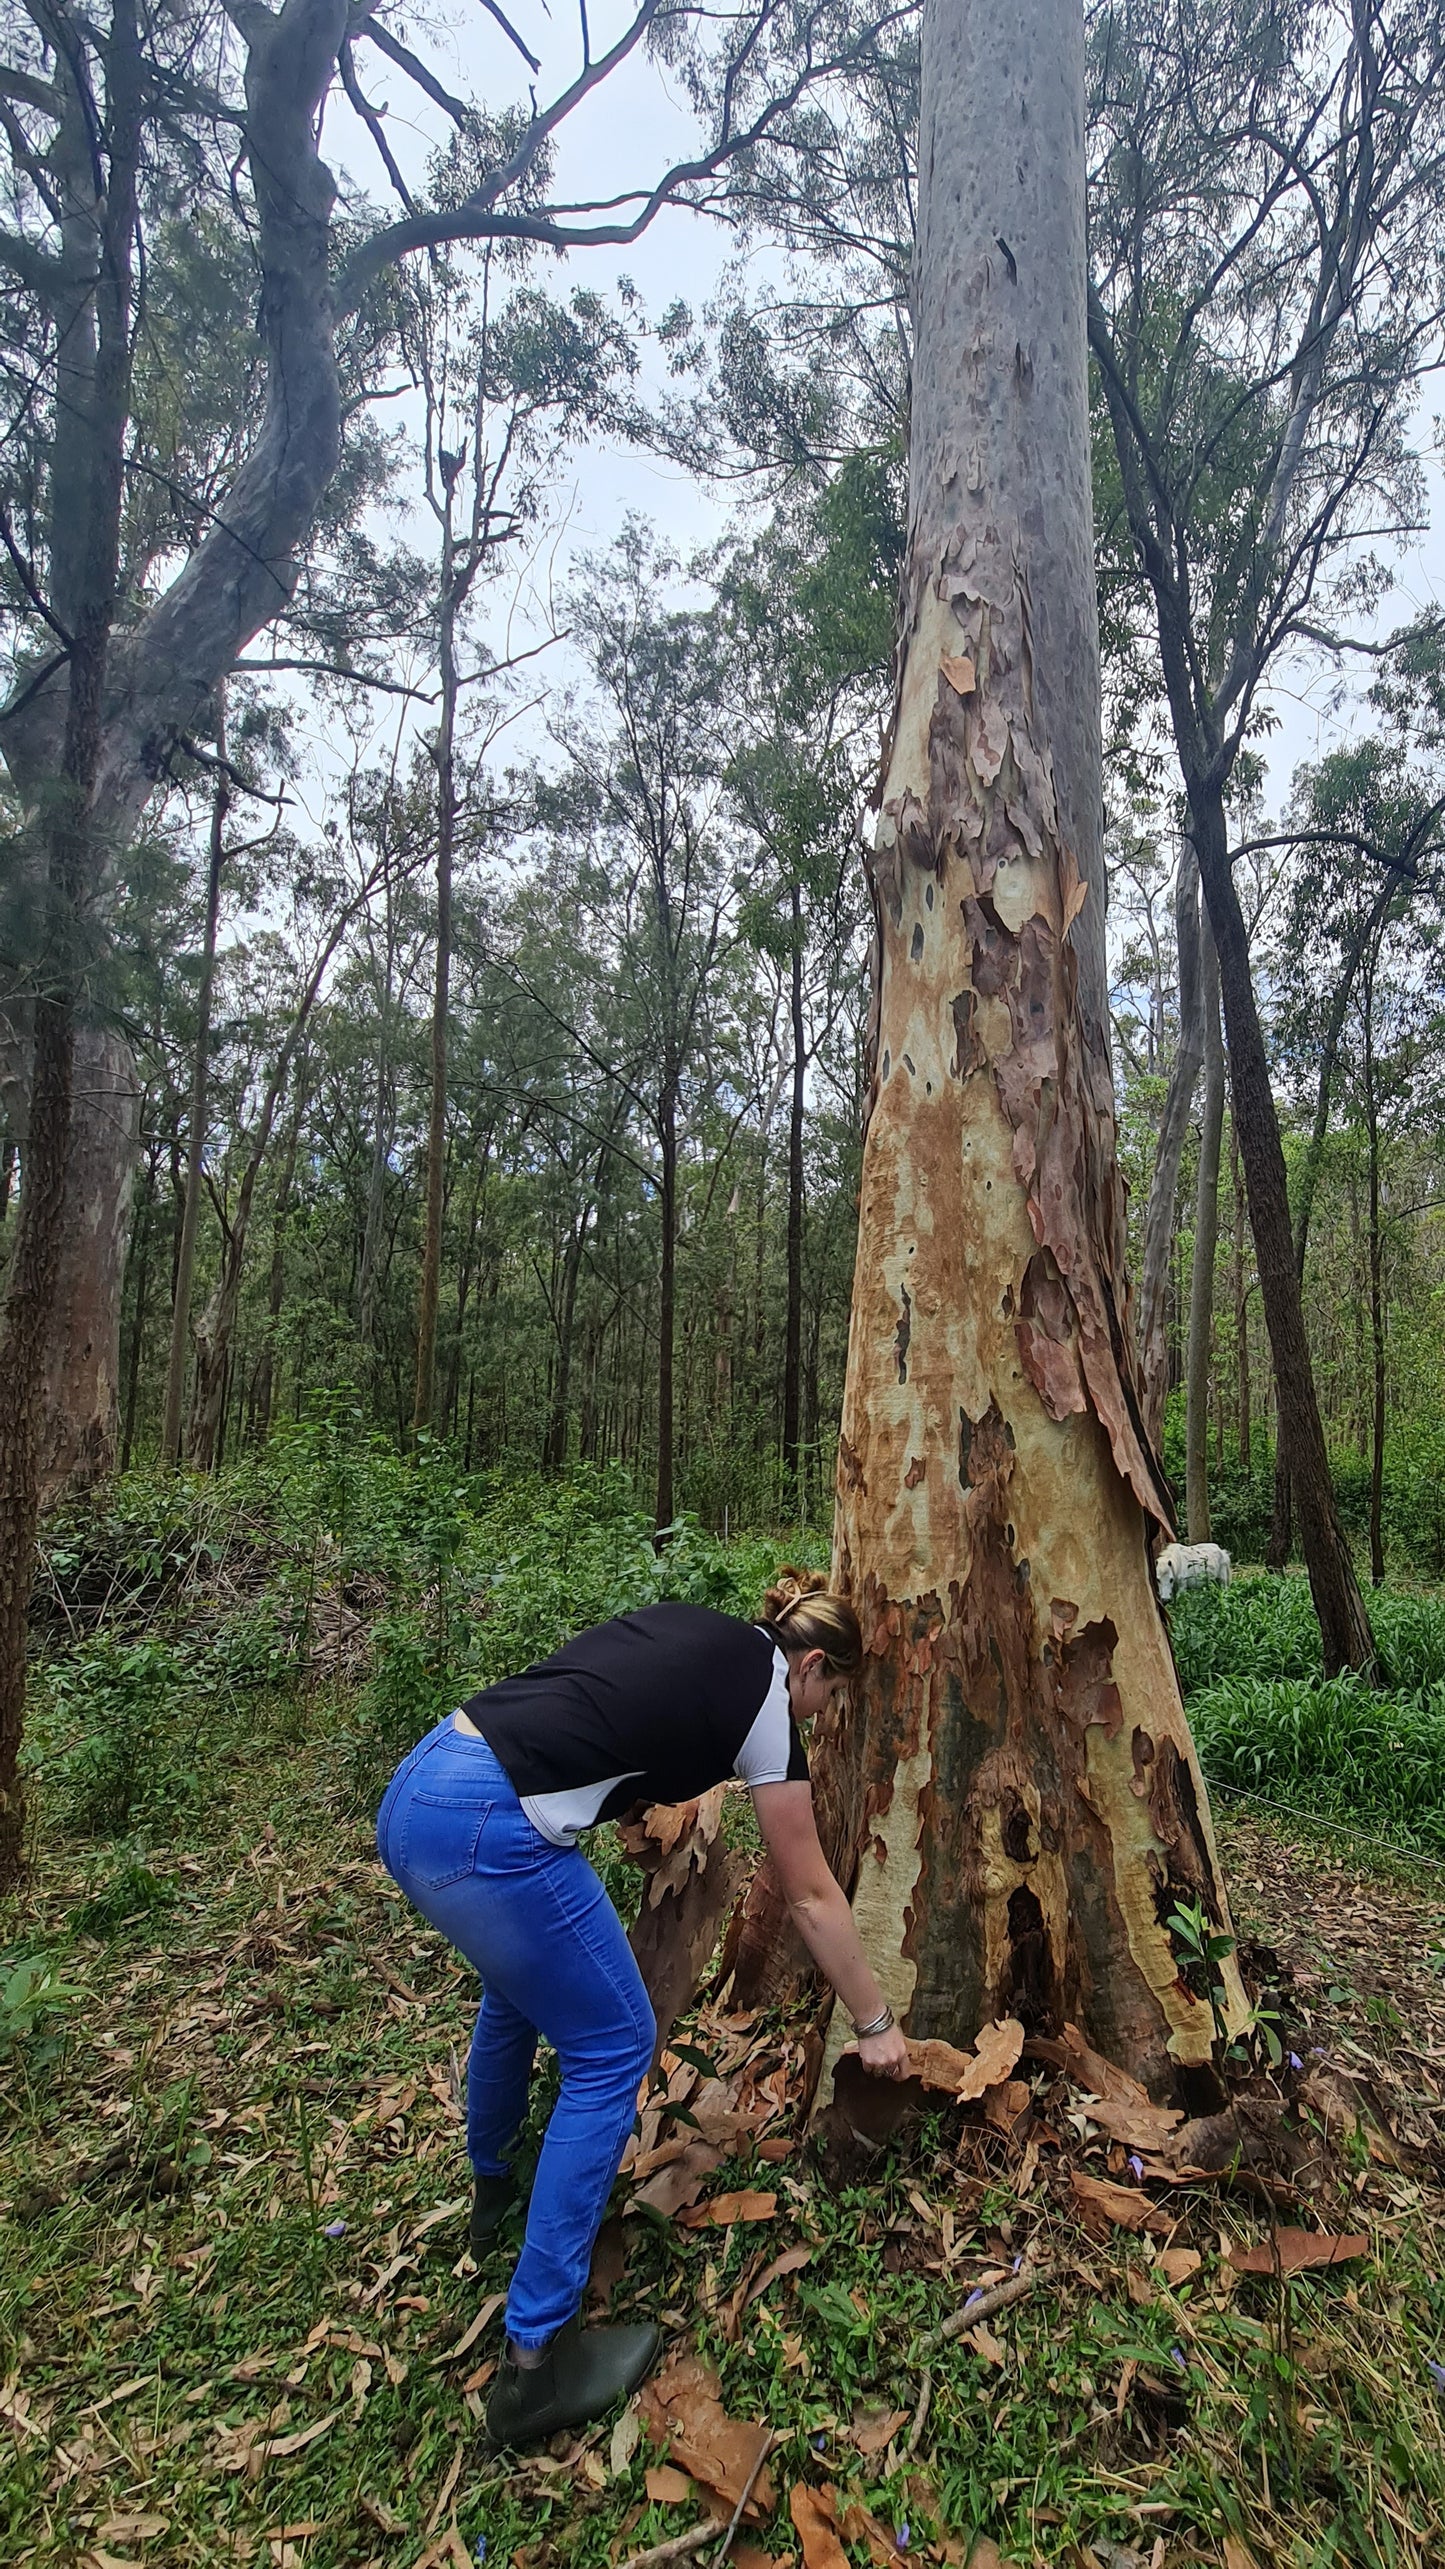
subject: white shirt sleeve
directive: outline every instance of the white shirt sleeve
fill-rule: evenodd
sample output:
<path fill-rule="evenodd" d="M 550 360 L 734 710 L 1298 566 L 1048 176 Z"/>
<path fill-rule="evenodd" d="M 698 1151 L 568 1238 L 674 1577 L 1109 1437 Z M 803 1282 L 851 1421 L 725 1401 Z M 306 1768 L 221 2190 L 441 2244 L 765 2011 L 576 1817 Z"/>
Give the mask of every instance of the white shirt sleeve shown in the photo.
<path fill-rule="evenodd" d="M 788 1688 L 788 1664 L 783 1652 L 775 1644 L 772 1675 L 765 1699 L 737 1753 L 734 1774 L 749 1787 L 794 1779 L 807 1780 L 807 1766 L 792 1717 Z"/>

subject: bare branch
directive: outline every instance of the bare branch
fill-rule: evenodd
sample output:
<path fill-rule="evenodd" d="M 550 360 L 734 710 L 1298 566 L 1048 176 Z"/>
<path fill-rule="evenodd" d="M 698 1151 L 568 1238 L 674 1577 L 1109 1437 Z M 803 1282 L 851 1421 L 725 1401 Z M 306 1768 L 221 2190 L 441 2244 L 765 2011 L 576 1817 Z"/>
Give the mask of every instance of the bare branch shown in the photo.
<path fill-rule="evenodd" d="M 469 122 L 471 112 L 463 101 L 452 95 L 424 64 L 384 26 L 373 17 L 354 32 L 374 44 L 398 66 L 428 96 L 461 126 Z"/>

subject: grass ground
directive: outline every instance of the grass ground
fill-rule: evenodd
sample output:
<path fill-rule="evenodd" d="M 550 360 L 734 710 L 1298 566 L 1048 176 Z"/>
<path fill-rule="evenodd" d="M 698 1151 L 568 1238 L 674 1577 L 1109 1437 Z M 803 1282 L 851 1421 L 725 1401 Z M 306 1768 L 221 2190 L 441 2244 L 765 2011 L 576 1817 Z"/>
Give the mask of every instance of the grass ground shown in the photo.
<path fill-rule="evenodd" d="M 658 2454 L 613 2425 L 520 2462 L 488 2455 L 479 2422 L 509 2255 L 505 2243 L 477 2270 L 466 2255 L 458 2070 L 469 2027 L 470 1989 L 380 1874 L 320 1723 L 305 1737 L 257 1731 L 225 1768 L 223 1815 L 153 1840 L 140 1867 L 54 1844 L 7 1933 L 11 2039 L 0 2115 L 0 2556 L 57 2569 L 226 2561 L 325 2569 L 486 2562 L 486 2569 L 581 2569 L 626 2559 L 692 2524 L 701 2501 L 676 2481 L 645 2482 Z M 1432 2569 L 1445 2560 L 1445 2135 L 1445 1871 L 1381 1873 L 1229 1818 L 1222 1825 L 1239 1924 L 1303 2063 L 1325 2054 L 1364 2105 L 1290 2219 L 1369 2236 L 1357 2262 L 1285 2283 L 1235 2273 L 1228 2245 L 1263 2235 L 1259 2201 L 1239 2186 L 1172 2190 L 1160 2237 L 1080 2219 L 1068 2172 L 1087 2143 L 1100 2174 L 1127 2172 L 1036 2071 L 1036 2146 L 939 2114 L 853 2186 L 825 2179 L 806 2154 L 721 2166 L 714 2189 L 768 2185 L 771 2217 L 693 2231 L 637 2210 L 606 2235 L 612 2312 L 647 2310 L 715 2365 L 728 2411 L 774 2429 L 778 2511 L 747 2539 L 774 2562 L 799 2556 L 787 2493 L 804 2484 L 862 2503 L 852 2559 L 989 2559 L 1110 2569 L 1346 2564 Z M 1023 2254 L 1056 2260 L 1049 2282 L 934 2359 L 932 2398 L 910 2457 L 920 2334 Z M 799 2257 L 747 2302 L 736 2288 L 790 2247 Z M 791 2059 L 788 2028 L 735 2030 Z"/>

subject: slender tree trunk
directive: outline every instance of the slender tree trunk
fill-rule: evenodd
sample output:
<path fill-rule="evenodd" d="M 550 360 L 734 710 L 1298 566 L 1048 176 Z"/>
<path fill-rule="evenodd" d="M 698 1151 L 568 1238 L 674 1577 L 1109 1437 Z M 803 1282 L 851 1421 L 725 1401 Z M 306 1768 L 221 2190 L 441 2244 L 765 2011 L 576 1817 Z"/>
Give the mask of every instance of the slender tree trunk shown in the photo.
<path fill-rule="evenodd" d="M 308 1097 L 308 1083 L 304 1067 L 298 1071 L 295 1100 L 288 1124 L 273 1212 L 272 1249 L 266 1322 L 254 1393 L 253 1435 L 262 1444 L 268 1437 L 273 1404 L 276 1351 L 285 1299 L 286 1269 L 286 1244 L 301 1129 Z"/>
<path fill-rule="evenodd" d="M 1324 1028 L 1311 1133 L 1300 1174 L 1294 1229 L 1296 1268 L 1302 1290 L 1312 1215 L 1322 1165 L 1340 1043 L 1349 1001 L 1371 929 L 1378 921 L 1381 906 L 1376 905 L 1361 926 L 1347 953 L 1345 965 L 1331 998 Z M 1288 1468 L 1282 1436 L 1277 1442 L 1273 1523 L 1266 1557 L 1268 1566 L 1281 1570 L 1288 1557 L 1292 1532 L 1292 1510 Z"/>
<path fill-rule="evenodd" d="M 589 1205 L 583 1207 L 570 1232 L 565 1249 L 556 1323 L 556 1359 L 551 1401 L 543 1449 L 543 1469 L 560 1472 L 566 1463 L 571 1389 L 572 1358 L 578 1283 L 584 1253 Z"/>
<path fill-rule="evenodd" d="M 389 1053 L 395 955 L 394 901 L 390 872 L 384 882 L 385 914 L 385 964 L 381 1005 L 376 1033 L 377 1051 L 366 1203 L 357 1272 L 356 1299 L 358 1337 L 365 1352 L 373 1353 L 375 1330 L 375 1280 L 384 1211 L 386 1169 L 394 1117 L 388 1110 L 391 1074 Z"/>
<path fill-rule="evenodd" d="M 658 1326 L 658 1383 L 656 1523 L 659 1530 L 674 1520 L 674 1372 L 678 1145 L 676 1075 L 670 1065 L 663 1082 L 659 1132 L 661 1159 L 660 1208 L 662 1230 Z"/>
<path fill-rule="evenodd" d="M 218 771 L 213 797 L 209 841 L 206 903 L 192 1076 L 186 1166 L 161 1437 L 161 1461 L 173 1466 L 180 1462 L 185 1381 L 191 1340 L 191 1301 L 207 1132 L 210 1028 L 225 831 L 232 793 L 225 769 Z M 217 721 L 221 757 L 227 749 L 223 708 Z"/>
<path fill-rule="evenodd" d="M 1207 1542 L 1211 1534 L 1207 1451 L 1207 1426 L 1218 1222 L 1218 1196 L 1224 1100 L 1225 1070 L 1218 974 L 1212 936 L 1206 920 L 1201 939 L 1201 979 L 1203 1003 L 1205 1088 L 1197 1184 L 1187 1355 L 1186 1478 L 1187 1535 L 1191 1543 Z"/>
<path fill-rule="evenodd" d="M 1368 1298 L 1368 1247 L 1362 1240 L 1357 1173 L 1351 1168 L 1349 1194 L 1352 1291 L 1350 1298 L 1353 1348 L 1352 1389 L 1347 1408 L 1348 1425 L 1360 1461 L 1366 1460 L 1369 1451 L 1367 1369 L 1365 1350 L 1365 1314 Z"/>
<path fill-rule="evenodd" d="M 1238 1454 L 1241 1471 L 1252 1472 L 1251 1374 L 1248 1335 L 1248 1296 L 1246 1274 L 1245 1206 L 1235 1122 L 1231 1111 L 1230 1164 L 1233 1211 L 1233 1295 L 1235 1327 Z"/>
<path fill-rule="evenodd" d="M 156 1153 L 153 1146 L 148 1154 L 134 1249 L 135 1279 L 130 1346 L 127 1361 L 120 1457 L 121 1472 L 129 1470 L 133 1451 L 141 1362 L 143 1353 L 156 1193 Z"/>
<path fill-rule="evenodd" d="M 1205 1043 L 1201 971 L 1201 927 L 1198 865 L 1188 837 L 1181 844 L 1175 884 L 1175 915 L 1179 994 L 1178 1044 L 1165 1098 L 1145 1220 L 1137 1323 L 1145 1423 L 1153 1444 L 1159 1444 L 1170 1377 L 1168 1316 L 1170 1269 L 1175 1247 L 1179 1175 Z"/>
<path fill-rule="evenodd" d="M 727 1208 L 727 1246 L 723 1278 L 718 1297 L 715 1332 L 713 1423 L 715 1436 L 725 1445 L 729 1440 L 732 1414 L 733 1342 L 736 1284 L 736 1225 L 741 1191 L 735 1187 Z"/>
<path fill-rule="evenodd" d="M 1386 1409 L 1386 1356 L 1383 1283 L 1383 1240 L 1378 1103 L 1373 1032 L 1375 986 L 1373 970 L 1367 973 L 1363 995 L 1365 1100 L 1368 1168 L 1368 1268 L 1372 1371 L 1370 1516 L 1369 1527 L 1372 1584 L 1379 1588 L 1385 1577 L 1383 1541 L 1383 1474 Z"/>
<path fill-rule="evenodd" d="M 924 18 L 910 509 L 899 686 L 874 857 L 876 1034 L 839 1462 L 834 1574 L 859 1608 L 866 1654 L 853 1705 L 820 1740 L 815 1770 L 822 1821 L 886 1996 L 912 2035 L 966 2042 L 992 2017 L 1013 2012 L 1040 2033 L 1069 2019 L 1161 2093 L 1212 2055 L 1211 2010 L 1187 1989 L 1166 1922 L 1175 1898 L 1227 1919 L 1208 1809 L 1150 1573 L 1148 1531 L 1169 1516 L 1141 1415 L 1123 1265 L 1125 1202 L 1117 1168 L 1105 1014 L 1098 674 L 1084 328 L 1083 17 L 1071 0 L 1022 0 L 1006 21 L 982 0 L 927 0 Z M 836 2011 L 825 2066 L 825 2098 L 847 2032 Z M 1226 2007 L 1240 2021 L 1244 1994 L 1229 1962 Z"/>
<path fill-rule="evenodd" d="M 448 483 L 441 572 L 441 718 L 435 754 L 437 777 L 437 935 L 431 1034 L 431 1088 L 426 1161 L 425 1228 L 420 1284 L 416 1375 L 412 1423 L 414 1435 L 434 1423 L 435 1363 L 445 1204 L 448 1015 L 452 927 L 452 879 L 457 805 L 454 757 L 457 680 L 455 623 L 457 606 L 451 487 Z"/>
<path fill-rule="evenodd" d="M 796 881 L 791 886 L 790 1012 L 793 1054 L 789 1122 L 786 1257 L 786 1298 L 783 1387 L 783 1454 L 785 1494 L 795 1513 L 801 1505 L 800 1418 L 804 1188 L 804 1125 L 806 1042 L 803 1004 L 803 926 L 800 888 Z"/>
<path fill-rule="evenodd" d="M 1246 1186 L 1264 1311 L 1274 1363 L 1283 1444 L 1315 1608 L 1319 1618 L 1327 1673 L 1373 1665 L 1373 1642 L 1355 1570 L 1336 1510 L 1305 1328 L 1282 1145 L 1251 975 L 1247 936 L 1231 869 L 1222 791 L 1213 779 L 1194 777 L 1189 786 L 1193 831 L 1217 952 Z"/>
<path fill-rule="evenodd" d="M 276 1059 L 250 1140 L 233 1217 L 225 1230 L 216 1282 L 194 1329 L 195 1373 L 186 1444 L 187 1460 L 194 1469 L 213 1469 L 221 1427 L 244 1257 L 256 1184 L 268 1149 L 277 1109 L 332 957 L 352 916 L 373 887 L 370 881 L 339 914 L 315 962 Z"/>

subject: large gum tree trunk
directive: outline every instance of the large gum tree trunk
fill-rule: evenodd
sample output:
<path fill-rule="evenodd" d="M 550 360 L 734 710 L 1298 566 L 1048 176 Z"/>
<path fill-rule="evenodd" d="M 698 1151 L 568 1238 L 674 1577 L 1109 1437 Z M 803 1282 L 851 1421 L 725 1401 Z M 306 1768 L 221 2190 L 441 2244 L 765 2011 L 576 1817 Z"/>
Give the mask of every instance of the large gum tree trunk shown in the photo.
<path fill-rule="evenodd" d="M 1069 2018 L 1161 2093 L 1211 2054 L 1210 2009 L 1186 1987 L 1166 1919 L 1181 1899 L 1227 1923 L 1208 1807 L 1151 1578 L 1150 1525 L 1168 1511 L 1139 1411 L 1123 1265 L 1124 1217 L 1103 1017 L 1098 678 L 1086 393 L 1082 21 L 1078 0 L 1022 0 L 1006 20 L 980 0 L 929 0 L 925 12 L 910 521 L 898 694 L 872 869 L 878 929 L 873 1071 L 840 1453 L 834 1571 L 861 1611 L 867 1662 L 848 1725 L 854 1757 L 829 1756 L 828 1819 L 869 1956 L 910 2034 L 964 2041 L 1005 2010 L 1040 2032 Z M 1243 1990 L 1228 1964 L 1227 2009 L 1242 2016 Z M 837 2010 L 827 2068 L 847 2036 Z"/>

